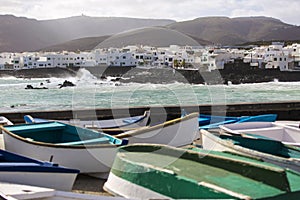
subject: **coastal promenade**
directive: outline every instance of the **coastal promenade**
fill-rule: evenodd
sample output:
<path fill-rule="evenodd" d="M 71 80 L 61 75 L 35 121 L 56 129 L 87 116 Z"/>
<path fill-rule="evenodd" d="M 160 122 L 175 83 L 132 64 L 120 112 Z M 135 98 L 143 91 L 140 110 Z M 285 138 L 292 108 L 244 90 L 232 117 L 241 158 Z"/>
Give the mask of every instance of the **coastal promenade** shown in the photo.
<path fill-rule="evenodd" d="M 277 120 L 300 120 L 300 101 L 286 101 L 284 102 L 256 103 L 223 104 L 203 105 L 195 105 L 167 106 L 163 107 L 159 106 L 152 106 L 121 108 L 115 108 L 111 109 L 103 108 L 76 110 L 62 110 L 40 111 L 5 112 L 0 113 L 0 115 L 5 116 L 14 123 L 24 123 L 23 115 L 30 115 L 37 118 L 52 119 L 62 120 L 75 118 L 78 119 L 107 119 L 125 117 L 138 115 L 142 115 L 146 109 L 151 111 L 151 122 L 154 123 L 176 118 L 180 116 L 183 108 L 187 113 L 195 112 L 199 112 L 203 114 L 209 114 L 225 116 L 244 116 L 264 114 L 278 114 Z"/>

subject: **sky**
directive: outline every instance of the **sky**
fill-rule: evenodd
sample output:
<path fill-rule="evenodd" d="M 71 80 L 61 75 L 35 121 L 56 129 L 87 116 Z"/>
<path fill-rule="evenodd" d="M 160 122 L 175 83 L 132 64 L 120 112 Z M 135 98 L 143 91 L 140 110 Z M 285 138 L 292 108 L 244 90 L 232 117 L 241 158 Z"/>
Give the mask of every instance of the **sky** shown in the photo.
<path fill-rule="evenodd" d="M 276 18 L 286 23 L 296 25 L 300 25 L 300 0 L 0 0 L 0 14 L 12 14 L 16 16 L 32 18 L 41 20 L 62 18 L 81 15 L 100 17 L 123 17 L 144 18 L 167 19 L 172 19 L 178 21 L 192 20 L 199 17 L 216 16 L 241 17 L 250 16 L 264 16 Z"/>

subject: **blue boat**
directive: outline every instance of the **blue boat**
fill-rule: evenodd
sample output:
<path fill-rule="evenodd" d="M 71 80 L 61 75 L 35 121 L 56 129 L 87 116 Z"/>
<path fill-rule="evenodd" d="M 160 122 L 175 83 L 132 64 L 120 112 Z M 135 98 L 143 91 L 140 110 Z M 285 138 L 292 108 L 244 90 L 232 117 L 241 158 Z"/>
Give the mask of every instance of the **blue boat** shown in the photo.
<path fill-rule="evenodd" d="M 50 160 L 63 166 L 79 169 L 81 173 L 96 174 L 101 177 L 101 173 L 108 173 L 113 162 L 116 153 L 116 149 L 120 146 L 128 143 L 128 141 L 119 139 L 109 135 L 92 130 L 58 122 L 42 122 L 44 123 L 23 124 L 3 127 L 2 131 L 4 138 L 5 148 L 10 151 L 21 154 L 41 160 Z"/>
<path fill-rule="evenodd" d="M 94 119 L 86 120 L 78 119 L 62 120 L 58 120 L 52 119 L 52 120 L 37 118 L 27 115 L 24 116 L 24 121 L 27 123 L 38 123 L 52 121 L 56 121 L 64 123 L 78 126 L 97 130 L 110 129 L 119 129 L 122 133 L 121 129 L 126 131 L 130 129 L 134 129 L 146 126 L 148 124 L 150 117 L 150 110 L 146 110 L 143 115 L 128 117 L 112 119 L 100 120 Z"/>
<path fill-rule="evenodd" d="M 79 170 L 75 169 L 71 169 L 59 166 L 55 164 L 48 162 L 43 162 L 27 157 L 23 156 L 3 150 L 0 150 L 0 181 L 7 182 L 45 187 L 62 190 L 71 190 Z"/>
<path fill-rule="evenodd" d="M 277 116 L 277 114 L 270 114 L 251 116 L 232 117 L 228 116 L 220 116 L 208 115 L 200 114 L 198 120 L 200 129 L 206 129 L 204 130 L 219 128 L 220 125 L 235 123 L 252 122 L 273 122 L 276 120 Z"/>

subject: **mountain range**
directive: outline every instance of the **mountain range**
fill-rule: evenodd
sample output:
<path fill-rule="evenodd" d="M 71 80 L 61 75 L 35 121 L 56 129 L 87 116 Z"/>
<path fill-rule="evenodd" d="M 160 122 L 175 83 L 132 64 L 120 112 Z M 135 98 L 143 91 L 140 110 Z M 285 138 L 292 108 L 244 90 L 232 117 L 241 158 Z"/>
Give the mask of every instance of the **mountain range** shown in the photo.
<path fill-rule="evenodd" d="M 22 17 L 16 17 L 12 15 L 0 15 L 0 53 L 5 51 L 12 52 L 33 51 L 44 50 L 42 51 L 79 50 L 90 50 L 96 47 L 119 47 L 138 44 L 156 46 L 169 46 L 170 44 L 187 45 L 205 45 L 210 44 L 233 45 L 241 44 L 246 42 L 283 40 L 300 40 L 300 26 L 291 25 L 270 17 L 241 17 L 237 18 L 219 17 L 203 17 L 192 20 L 179 22 L 167 19 L 147 19 L 112 17 L 96 17 L 80 16 L 51 20 L 39 20 Z"/>

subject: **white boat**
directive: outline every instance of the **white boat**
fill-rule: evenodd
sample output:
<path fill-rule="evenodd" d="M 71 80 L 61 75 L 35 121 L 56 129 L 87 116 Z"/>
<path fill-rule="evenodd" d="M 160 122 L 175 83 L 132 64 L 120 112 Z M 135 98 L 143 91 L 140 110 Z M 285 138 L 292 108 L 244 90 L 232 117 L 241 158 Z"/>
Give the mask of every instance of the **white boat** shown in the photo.
<path fill-rule="evenodd" d="M 245 123 L 223 125 L 219 126 L 221 134 L 222 133 L 227 133 L 240 135 L 245 133 L 254 137 L 266 137 L 274 140 L 283 142 L 285 144 L 300 146 L 300 130 L 298 127 L 287 125 L 283 123 L 271 122 L 243 122 Z"/>
<path fill-rule="evenodd" d="M 83 194 L 72 192 L 67 192 L 50 188 L 39 187 L 26 185 L 15 184 L 3 182 L 0 182 L 0 198 L 6 200 L 33 200 L 31 199 L 40 200 L 125 200 L 125 198 L 120 197 L 104 196 L 87 194 Z"/>
<path fill-rule="evenodd" d="M 4 144 L 6 150 L 44 161 L 50 161 L 66 167 L 79 169 L 81 173 L 86 173 L 92 175 L 101 176 L 103 173 L 103 177 L 107 175 L 113 163 L 116 152 L 118 146 L 126 144 L 126 141 L 121 140 L 106 134 L 83 128 L 57 122 L 43 122 L 45 123 L 28 124 L 24 124 L 2 127 L 2 131 L 4 138 Z"/>
<path fill-rule="evenodd" d="M 1 126 L 6 125 L 13 125 L 13 123 L 5 117 L 4 116 L 0 116 L 0 125 L 3 125 Z"/>
<path fill-rule="evenodd" d="M 43 162 L 27 157 L 26 157 L 0 149 L 0 181 L 4 181 L 14 183 L 24 184 L 37 186 L 48 187 L 67 191 L 72 189 L 75 179 L 80 170 L 65 168 L 53 163 L 47 162 Z"/>
<path fill-rule="evenodd" d="M 150 111 L 148 110 L 149 111 L 145 111 L 143 115 L 130 117 L 112 119 L 102 120 L 83 120 L 79 119 L 61 120 L 49 120 L 31 117 L 30 115 L 26 115 L 25 114 L 24 119 L 26 123 L 37 123 L 51 121 L 58 121 L 64 123 L 86 128 L 99 130 L 104 129 L 114 129 L 118 128 L 119 129 L 125 129 L 125 130 L 134 128 L 138 128 L 146 126 L 149 120 L 150 116 Z"/>
<path fill-rule="evenodd" d="M 200 132 L 202 141 L 202 145 L 203 149 L 208 150 L 220 151 L 231 152 L 248 156 L 255 157 L 264 161 L 283 167 L 289 168 L 296 171 L 300 172 L 300 148 L 289 145 L 286 145 L 278 141 L 268 139 L 248 137 L 244 137 L 233 135 L 215 135 L 207 131 L 202 129 Z"/>
<path fill-rule="evenodd" d="M 116 138 L 122 139 L 127 138 L 129 144 L 138 143 L 147 143 L 162 144 L 166 144 L 177 147 L 187 145 L 192 143 L 195 139 L 199 138 L 199 130 L 198 119 L 199 113 L 192 113 L 183 117 L 172 120 L 153 126 L 148 127 L 144 127 L 134 130 L 115 135 Z"/>
<path fill-rule="evenodd" d="M 287 121 L 283 120 L 276 121 L 277 124 L 281 124 L 290 126 L 298 128 L 300 128 L 300 121 L 296 121 L 286 120 Z"/>

